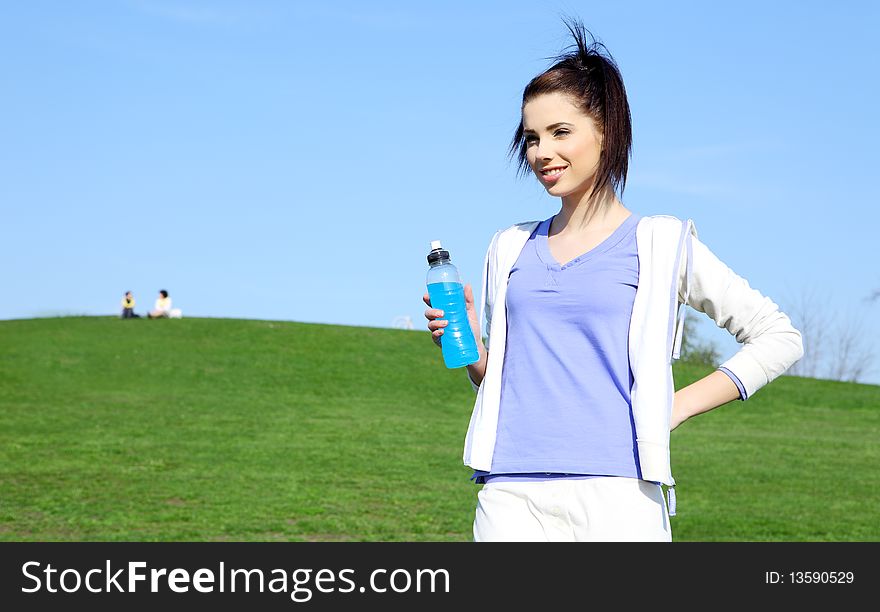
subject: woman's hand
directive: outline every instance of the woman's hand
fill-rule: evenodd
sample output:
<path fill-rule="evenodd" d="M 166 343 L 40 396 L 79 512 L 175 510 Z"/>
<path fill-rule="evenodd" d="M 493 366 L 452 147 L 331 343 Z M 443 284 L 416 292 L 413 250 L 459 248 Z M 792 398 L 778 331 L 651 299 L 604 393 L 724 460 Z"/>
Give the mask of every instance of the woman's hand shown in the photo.
<path fill-rule="evenodd" d="M 429 308 L 425 309 L 425 316 L 428 321 L 427 327 L 432 333 L 432 339 L 437 346 L 441 347 L 441 342 L 440 338 L 443 334 L 444 328 L 448 325 L 448 321 L 442 318 L 445 313 L 441 310 L 432 308 L 429 293 L 423 294 L 423 300 Z M 472 288 L 470 284 L 464 285 L 464 293 L 467 317 L 478 348 L 482 354 L 485 350 L 483 346 L 479 320 L 475 306 Z"/>
<path fill-rule="evenodd" d="M 470 284 L 465 284 L 464 293 L 467 317 L 477 346 L 480 358 L 477 362 L 467 366 L 468 375 L 473 384 L 480 386 L 485 376 L 488 360 L 488 353 L 482 340 L 480 323 L 475 306 L 472 288 Z M 444 332 L 444 328 L 448 325 L 448 321 L 442 318 L 444 314 L 441 310 L 432 308 L 429 295 L 425 293 L 422 300 L 430 307 L 425 310 L 425 316 L 428 321 L 428 328 L 432 333 L 432 338 L 437 346 L 441 346 L 440 338 Z"/>

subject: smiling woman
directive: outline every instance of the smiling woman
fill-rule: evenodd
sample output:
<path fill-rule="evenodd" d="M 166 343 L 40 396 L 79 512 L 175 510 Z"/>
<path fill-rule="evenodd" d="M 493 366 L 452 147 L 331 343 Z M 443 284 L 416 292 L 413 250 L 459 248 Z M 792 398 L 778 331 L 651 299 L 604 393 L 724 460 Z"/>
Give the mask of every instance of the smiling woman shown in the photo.
<path fill-rule="evenodd" d="M 466 309 L 473 330 L 485 320 L 485 345 L 479 342 L 480 360 L 466 369 L 477 396 L 465 442 L 464 463 L 474 469 L 473 479 L 480 485 L 473 529 L 475 540 L 617 540 L 672 541 L 670 517 L 675 515 L 675 484 L 670 465 L 670 431 L 687 419 L 735 399 L 745 400 L 786 370 L 803 355 L 801 335 L 773 302 L 753 289 L 698 240 L 693 222 L 664 215 L 640 216 L 621 203 L 632 145 L 630 110 L 620 72 L 611 55 L 577 21 L 568 24 L 576 45 L 526 85 L 522 98 L 521 117 L 508 153 L 517 159 L 521 176 L 531 171 L 551 196 L 561 199 L 559 212 L 547 219 L 516 224 L 493 235 L 484 261 L 481 318 L 477 317 L 472 288 L 465 286 Z M 707 315 L 745 346 L 707 377 L 675 392 L 671 364 L 680 354 L 684 303 Z M 427 324 L 434 338 L 442 338 L 446 323 L 425 295 Z"/>
<path fill-rule="evenodd" d="M 572 117 L 568 120 L 549 124 L 542 131 L 545 137 L 563 138 L 572 133 L 567 128 L 580 130 L 595 159 L 596 165 L 588 169 L 595 178 L 591 183 L 591 195 L 595 196 L 608 186 L 622 193 L 624 188 L 632 144 L 631 115 L 621 74 L 610 55 L 603 55 L 604 45 L 594 41 L 592 45 L 587 44 L 585 29 L 577 23 L 569 26 L 578 47 L 578 52 L 561 56 L 553 68 L 535 77 L 527 84 L 523 95 L 522 120 L 516 130 L 510 148 L 510 153 L 518 158 L 520 175 L 526 175 L 530 168 L 539 172 L 566 166 L 564 162 L 552 167 L 541 154 L 547 151 L 539 148 L 541 138 L 538 132 L 541 120 L 547 117 Z"/>

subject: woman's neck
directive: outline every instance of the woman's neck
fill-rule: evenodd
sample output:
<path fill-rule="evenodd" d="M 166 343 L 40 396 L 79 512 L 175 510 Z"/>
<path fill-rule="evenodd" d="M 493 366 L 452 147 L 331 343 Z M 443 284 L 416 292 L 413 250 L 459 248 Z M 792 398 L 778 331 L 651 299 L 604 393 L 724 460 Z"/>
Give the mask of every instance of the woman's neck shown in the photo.
<path fill-rule="evenodd" d="M 582 194 L 573 194 L 562 197 L 562 207 L 559 213 L 554 217 L 550 233 L 555 235 L 561 232 L 575 232 L 599 230 L 611 226 L 617 226 L 629 213 L 616 196 L 613 189 L 607 186 L 591 198 L 589 191 Z"/>

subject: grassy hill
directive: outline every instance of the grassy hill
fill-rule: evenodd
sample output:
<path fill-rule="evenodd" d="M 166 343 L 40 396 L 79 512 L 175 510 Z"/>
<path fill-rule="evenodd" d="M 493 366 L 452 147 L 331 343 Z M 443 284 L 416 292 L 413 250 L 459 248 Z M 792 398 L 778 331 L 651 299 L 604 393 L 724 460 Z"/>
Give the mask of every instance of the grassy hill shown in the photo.
<path fill-rule="evenodd" d="M 180 320 L 122 320 L 112 317 L 64 317 L 0 322 L 0 540 L 360 540 L 470 540 L 477 486 L 468 482 L 470 471 L 461 464 L 461 451 L 474 396 L 462 370 L 447 370 L 426 332 L 267 321 L 189 318 Z M 677 480 L 678 512 L 672 523 L 675 540 L 732 540 L 811 541 L 880 540 L 880 480 L 877 444 L 880 421 L 880 387 L 783 376 L 746 402 L 734 402 L 685 423 L 672 434 L 673 472 Z M 675 364 L 678 389 L 711 372 L 709 367 Z"/>

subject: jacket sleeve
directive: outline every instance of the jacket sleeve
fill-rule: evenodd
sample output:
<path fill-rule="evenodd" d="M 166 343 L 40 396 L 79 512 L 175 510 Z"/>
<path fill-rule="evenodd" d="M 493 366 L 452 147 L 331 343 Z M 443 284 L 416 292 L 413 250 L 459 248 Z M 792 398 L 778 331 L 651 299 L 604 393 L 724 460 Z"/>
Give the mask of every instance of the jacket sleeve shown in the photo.
<path fill-rule="evenodd" d="M 492 278 L 494 269 L 490 270 L 490 264 L 495 262 L 497 241 L 501 231 L 499 230 L 495 234 L 491 240 L 486 252 L 482 274 L 481 291 L 481 303 L 480 322 L 485 330 L 485 347 L 488 354 L 489 347 L 489 341 L 492 311 L 492 301 L 489 292 L 491 287 L 492 295 L 494 295 L 495 289 L 494 278 Z M 468 379 L 475 393 L 479 390 L 479 386 L 471 379 L 469 370 L 465 370 L 468 372 Z"/>
<path fill-rule="evenodd" d="M 727 329 L 742 346 L 739 351 L 718 367 L 734 380 L 741 383 L 741 400 L 751 397 L 756 391 L 782 374 L 803 356 L 802 334 L 793 327 L 788 316 L 770 299 L 751 287 L 745 279 L 737 275 L 693 235 L 689 235 L 692 264 L 692 275 L 687 300 L 688 305 L 712 318 L 718 326 Z"/>

